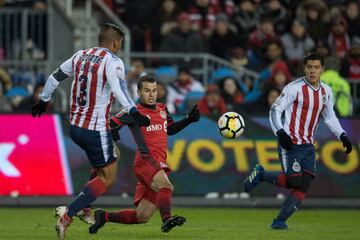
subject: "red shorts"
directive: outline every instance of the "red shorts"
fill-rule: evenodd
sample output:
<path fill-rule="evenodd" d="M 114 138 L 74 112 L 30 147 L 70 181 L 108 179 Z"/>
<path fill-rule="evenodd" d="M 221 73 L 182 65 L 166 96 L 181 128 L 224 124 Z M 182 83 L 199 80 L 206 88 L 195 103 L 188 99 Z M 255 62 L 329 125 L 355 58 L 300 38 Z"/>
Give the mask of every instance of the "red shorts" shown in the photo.
<path fill-rule="evenodd" d="M 137 154 L 135 159 L 134 166 L 134 171 L 138 181 L 135 192 L 134 201 L 136 207 L 142 199 L 145 199 L 155 204 L 156 204 L 156 200 L 157 192 L 155 192 L 151 189 L 151 185 L 153 178 L 158 171 L 163 170 L 168 174 L 170 173 L 170 169 L 165 162 L 161 161 L 155 161 L 154 158 L 149 155 L 145 156 L 143 155 Z"/>

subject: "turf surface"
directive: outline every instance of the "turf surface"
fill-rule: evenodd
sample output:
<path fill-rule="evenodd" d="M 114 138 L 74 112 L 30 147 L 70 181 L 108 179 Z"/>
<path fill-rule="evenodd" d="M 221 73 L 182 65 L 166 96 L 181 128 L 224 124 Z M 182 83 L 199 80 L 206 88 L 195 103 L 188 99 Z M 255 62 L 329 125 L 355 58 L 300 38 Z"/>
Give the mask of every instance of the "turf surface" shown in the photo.
<path fill-rule="evenodd" d="M 195 240 L 200 239 L 247 239 L 267 239 L 305 240 L 316 239 L 360 239 L 360 210 L 300 210 L 288 221 L 289 231 L 274 231 L 269 228 L 273 218 L 279 210 L 273 209 L 258 209 L 186 208 L 172 210 L 176 214 L 187 217 L 188 221 L 180 228 L 173 229 L 169 234 L 160 233 L 160 218 L 157 212 L 149 223 L 141 225 L 126 225 L 108 224 L 95 235 L 88 234 L 88 226 L 76 219 L 67 231 L 66 240 L 92 239 L 104 240 L 163 239 Z M 53 209 L 45 208 L 0 208 L 0 239 L 33 240 L 48 239 L 56 239 L 54 227 L 56 220 L 53 216 Z"/>

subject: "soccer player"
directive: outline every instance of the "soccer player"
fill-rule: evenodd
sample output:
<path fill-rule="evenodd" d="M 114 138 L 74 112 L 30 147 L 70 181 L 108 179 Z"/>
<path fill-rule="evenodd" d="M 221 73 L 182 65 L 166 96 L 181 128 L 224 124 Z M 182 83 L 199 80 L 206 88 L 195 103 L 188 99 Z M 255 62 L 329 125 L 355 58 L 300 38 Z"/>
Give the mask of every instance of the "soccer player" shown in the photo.
<path fill-rule="evenodd" d="M 89 233 L 95 233 L 107 222 L 111 222 L 125 224 L 139 224 L 148 222 L 156 210 L 159 209 L 162 220 L 161 232 L 169 232 L 174 226 L 181 226 L 186 220 L 184 217 L 171 215 L 171 202 L 173 190 L 173 186 L 168 177 L 170 170 L 166 163 L 167 156 L 166 154 L 168 143 L 167 136 L 172 135 L 177 133 L 193 122 L 199 121 L 200 114 L 196 105 L 185 118 L 175 123 L 170 115 L 169 115 L 165 104 L 156 102 L 157 94 L 157 84 L 154 78 L 150 75 L 144 75 L 138 81 L 138 94 L 140 98 L 140 102 L 137 106 L 138 110 L 143 114 L 149 116 L 151 124 L 147 127 L 139 127 L 130 115 L 126 113 L 120 113 L 111 119 L 114 128 L 113 137 L 117 145 L 119 144 L 119 136 L 118 131 L 123 125 L 128 125 L 133 135 L 138 146 L 134 163 L 134 171 L 138 181 L 135 192 L 134 203 L 137 209 L 127 209 L 116 212 L 109 212 L 99 209 L 94 212 L 95 223 L 89 229 Z"/>
<path fill-rule="evenodd" d="M 324 69 L 323 58 L 315 51 L 304 57 L 304 68 L 305 76 L 298 79 L 288 84 L 283 90 L 281 94 L 273 104 L 270 110 L 270 123 L 273 131 L 278 138 L 279 145 L 278 150 L 279 158 L 282 165 L 282 172 L 277 173 L 265 171 L 262 166 L 256 165 L 252 172 L 244 183 L 244 191 L 249 192 L 257 186 L 260 182 L 265 181 L 278 186 L 290 189 L 290 194 L 283 204 L 281 210 L 276 219 L 274 219 L 271 228 L 283 230 L 288 228 L 286 221 L 299 207 L 305 196 L 316 174 L 316 168 L 314 142 L 314 134 L 316 130 L 320 119 L 320 114 L 324 118 L 324 122 L 343 144 L 346 149 L 345 153 L 348 154 L 352 151 L 352 145 L 340 124 L 333 109 L 333 95 L 330 87 L 320 80 L 320 76 Z M 282 123 L 282 115 L 285 111 L 285 124 Z"/>
<path fill-rule="evenodd" d="M 124 66 L 122 60 L 115 55 L 120 49 L 122 45 L 123 33 L 119 27 L 113 24 L 108 23 L 102 27 L 98 36 L 99 43 L 99 47 L 94 47 L 76 52 L 72 57 L 60 65 L 58 69 L 50 75 L 40 95 L 40 101 L 33 106 L 32 111 L 33 117 L 40 117 L 46 110 L 48 104 L 54 91 L 60 82 L 71 76 L 74 76 L 71 89 L 70 100 L 70 135 L 74 142 L 82 148 L 86 153 L 90 163 L 96 171 L 96 176 L 86 184 L 78 196 L 59 217 L 56 226 L 57 235 L 59 239 L 64 239 L 66 230 L 71 223 L 73 218 L 77 212 L 87 207 L 100 196 L 113 184 L 116 179 L 117 165 L 113 150 L 110 126 L 110 111 L 114 97 L 124 108 L 141 126 L 149 126 L 150 120 L 138 111 L 133 101 L 129 96 L 125 79 Z"/>

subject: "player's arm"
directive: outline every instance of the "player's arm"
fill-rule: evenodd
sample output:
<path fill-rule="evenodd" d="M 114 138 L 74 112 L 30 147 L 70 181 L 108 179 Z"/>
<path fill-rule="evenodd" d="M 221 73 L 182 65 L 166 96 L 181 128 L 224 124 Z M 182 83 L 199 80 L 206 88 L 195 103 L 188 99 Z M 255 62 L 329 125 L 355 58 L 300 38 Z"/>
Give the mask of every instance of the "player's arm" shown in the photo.
<path fill-rule="evenodd" d="M 333 94 L 331 89 L 329 89 L 329 93 L 327 97 L 327 103 L 322 113 L 324 120 L 325 123 L 328 127 L 337 137 L 339 139 L 342 141 L 343 145 L 346 149 L 345 153 L 348 154 L 352 151 L 352 145 L 341 125 L 337 117 L 333 108 L 334 103 L 333 100 Z"/>
<path fill-rule="evenodd" d="M 140 126 L 147 126 L 150 124 L 150 120 L 145 116 L 139 113 L 136 107 L 134 102 L 128 93 L 127 84 L 124 71 L 124 64 L 119 60 L 113 61 L 115 60 L 110 60 L 107 65 L 106 70 L 109 84 L 112 91 L 116 99 L 123 107 L 124 111 L 132 115 L 134 119 L 138 122 Z"/>
<path fill-rule="evenodd" d="M 173 135 L 179 132 L 193 122 L 195 122 L 199 121 L 200 117 L 199 109 L 198 108 L 196 104 L 186 117 L 179 121 L 175 122 L 172 119 L 168 112 L 167 113 L 168 118 L 167 120 L 168 124 L 167 133 L 169 135 Z"/>
<path fill-rule="evenodd" d="M 281 118 L 284 111 L 294 102 L 296 94 L 297 94 L 296 91 L 292 91 L 289 86 L 286 86 L 280 95 L 272 105 L 270 109 L 269 116 L 270 124 L 273 131 L 276 136 L 278 136 L 281 147 L 287 150 L 291 150 L 292 142 L 291 137 L 285 132 L 283 124 Z"/>
<path fill-rule="evenodd" d="M 32 116 L 34 117 L 38 116 L 38 117 L 42 116 L 40 115 L 45 112 L 49 102 L 51 99 L 53 93 L 58 86 L 60 82 L 61 82 L 72 75 L 73 73 L 73 60 L 80 51 L 74 54 L 74 55 L 59 66 L 48 78 L 42 91 L 39 96 L 39 102 L 35 104 L 32 108 Z"/>

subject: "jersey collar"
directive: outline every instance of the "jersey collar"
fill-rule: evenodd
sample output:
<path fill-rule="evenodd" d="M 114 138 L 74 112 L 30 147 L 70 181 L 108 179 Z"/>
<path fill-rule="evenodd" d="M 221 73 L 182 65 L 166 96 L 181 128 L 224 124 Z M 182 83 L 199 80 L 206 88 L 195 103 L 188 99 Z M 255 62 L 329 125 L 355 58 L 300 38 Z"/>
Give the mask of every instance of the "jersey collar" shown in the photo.
<path fill-rule="evenodd" d="M 317 91 L 321 88 L 321 80 L 319 81 L 319 85 L 317 89 L 312 86 L 312 85 L 307 82 L 304 76 L 303 75 L 302 79 L 312 90 Z"/>

